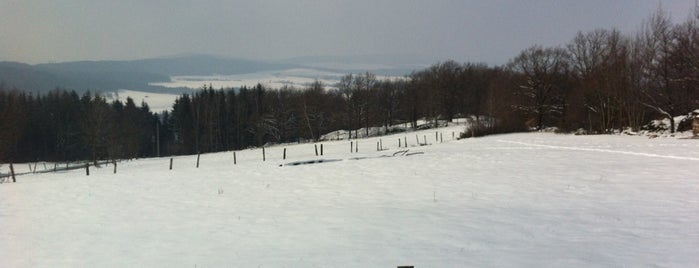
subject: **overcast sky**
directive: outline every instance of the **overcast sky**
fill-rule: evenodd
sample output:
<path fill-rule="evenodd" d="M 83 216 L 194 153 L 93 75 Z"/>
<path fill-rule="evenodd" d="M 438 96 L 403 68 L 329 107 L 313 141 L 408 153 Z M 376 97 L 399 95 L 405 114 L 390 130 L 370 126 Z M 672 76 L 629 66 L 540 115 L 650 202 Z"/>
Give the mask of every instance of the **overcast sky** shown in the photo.
<path fill-rule="evenodd" d="M 151 0 L 0 0 L 0 60 L 34 63 L 81 60 L 132 59 L 198 53 L 253 59 L 281 59 L 301 56 L 356 55 L 413 55 L 434 62 L 452 59 L 460 62 L 480 61 L 492 64 L 503 64 L 523 49 L 535 44 L 553 46 L 567 43 L 579 30 L 586 31 L 598 28 L 616 28 L 626 33 L 634 33 L 644 20 L 661 5 L 677 21 L 685 21 L 696 0 L 423 0 L 359 0 L 337 1 L 320 0 L 228 1 Z"/>

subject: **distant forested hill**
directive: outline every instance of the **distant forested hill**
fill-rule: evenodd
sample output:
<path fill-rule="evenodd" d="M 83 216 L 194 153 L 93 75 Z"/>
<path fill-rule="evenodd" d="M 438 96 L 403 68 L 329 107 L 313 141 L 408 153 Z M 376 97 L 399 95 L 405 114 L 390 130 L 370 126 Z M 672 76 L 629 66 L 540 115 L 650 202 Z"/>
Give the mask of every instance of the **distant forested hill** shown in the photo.
<path fill-rule="evenodd" d="M 159 82 L 166 82 L 170 80 L 170 76 L 183 75 L 242 74 L 270 70 L 278 70 L 292 68 L 297 65 L 284 63 L 269 63 L 257 61 L 221 58 L 210 56 L 182 56 L 182 57 L 150 59 L 127 61 L 85 61 L 31 65 L 22 63 L 10 62 L 0 62 L 0 85 L 6 88 L 17 88 L 24 91 L 42 93 L 58 88 L 62 88 L 82 92 L 88 90 L 92 91 L 111 92 L 120 89 L 130 89 L 143 91 L 179 93 L 192 91 L 184 88 L 176 89 L 152 86 L 148 83 Z"/>

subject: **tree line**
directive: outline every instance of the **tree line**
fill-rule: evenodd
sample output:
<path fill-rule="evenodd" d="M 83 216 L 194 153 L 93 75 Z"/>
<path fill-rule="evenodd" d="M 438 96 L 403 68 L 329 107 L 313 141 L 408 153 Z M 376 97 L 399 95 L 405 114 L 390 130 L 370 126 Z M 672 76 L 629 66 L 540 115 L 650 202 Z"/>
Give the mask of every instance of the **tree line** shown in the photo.
<path fill-rule="evenodd" d="M 195 94 L 179 96 L 170 111 L 154 114 L 144 102 L 137 106 L 132 100 L 107 102 L 101 95 L 87 93 L 80 97 L 73 91 L 58 90 L 39 96 L 0 87 L 0 161 L 49 161 L 116 159 L 236 150 L 273 143 L 316 141 L 324 134 L 336 130 L 350 130 L 350 137 L 369 136 L 369 128 L 404 123 L 417 127 L 418 120 L 425 119 L 434 125 L 460 117 L 475 115 L 473 134 L 519 131 L 555 127 L 563 131 L 579 131 L 587 133 L 608 133 L 625 129 L 640 130 L 650 119 L 667 118 L 674 132 L 676 122 L 671 118 L 699 108 L 699 16 L 695 15 L 681 23 L 673 24 L 668 14 L 660 9 L 643 22 L 636 34 L 626 34 L 614 29 L 600 29 L 579 33 L 567 44 L 555 47 L 531 46 L 502 66 L 491 66 L 481 63 L 440 62 L 399 79 L 379 79 L 372 73 L 348 74 L 332 87 L 316 82 L 304 88 L 285 87 L 274 89 L 259 85 L 234 89 L 217 89 L 205 86 Z"/>

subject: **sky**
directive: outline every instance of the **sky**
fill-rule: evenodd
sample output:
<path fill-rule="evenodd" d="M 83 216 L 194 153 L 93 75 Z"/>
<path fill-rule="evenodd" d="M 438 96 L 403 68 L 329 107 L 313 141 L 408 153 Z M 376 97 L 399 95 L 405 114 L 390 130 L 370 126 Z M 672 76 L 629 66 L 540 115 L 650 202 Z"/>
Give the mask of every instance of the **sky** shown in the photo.
<path fill-rule="evenodd" d="M 273 60 L 307 56 L 333 56 L 388 55 L 432 62 L 452 59 L 461 62 L 483 62 L 491 64 L 503 64 L 531 45 L 556 46 L 569 42 L 578 31 L 588 31 L 600 28 L 616 28 L 625 33 L 634 33 L 645 19 L 661 6 L 677 23 L 685 20 L 695 4 L 695 0 L 381 0 L 300 0 L 296 1 L 280 0 L 245 1 L 131 0 L 0 0 L 0 61 L 39 63 L 84 60 L 125 60 L 191 54 L 207 54 L 248 59 Z"/>

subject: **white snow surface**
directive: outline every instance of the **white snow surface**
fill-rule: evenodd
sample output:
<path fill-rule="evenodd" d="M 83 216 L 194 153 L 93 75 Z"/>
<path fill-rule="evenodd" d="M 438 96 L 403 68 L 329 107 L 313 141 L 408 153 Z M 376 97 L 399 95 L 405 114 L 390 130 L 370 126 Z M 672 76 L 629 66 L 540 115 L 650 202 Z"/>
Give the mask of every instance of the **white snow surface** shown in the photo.
<path fill-rule="evenodd" d="M 301 89 L 306 88 L 316 81 L 322 82 L 326 88 L 336 88 L 336 84 L 347 74 L 343 73 L 304 68 L 295 68 L 291 69 L 259 72 L 243 74 L 225 75 L 202 75 L 172 76 L 170 82 L 165 82 L 151 83 L 151 85 L 173 88 L 174 87 L 183 87 L 195 89 L 199 89 L 211 85 L 214 89 L 225 88 L 253 87 L 260 84 L 268 88 L 279 89 L 285 86 Z M 401 77 L 389 76 L 375 76 L 379 80 L 393 80 L 402 79 Z"/>
<path fill-rule="evenodd" d="M 107 100 L 111 102 L 118 100 L 125 103 L 128 96 L 133 99 L 136 106 L 141 107 L 143 102 L 147 103 L 151 111 L 161 113 L 165 111 L 170 111 L 174 104 L 176 99 L 182 95 L 177 94 L 157 93 L 139 91 L 123 89 L 119 89 L 116 93 L 108 93 L 105 95 Z"/>
<path fill-rule="evenodd" d="M 266 148 L 267 161 L 262 162 L 261 149 L 237 151 L 237 165 L 233 165 L 233 152 L 201 155 L 200 168 L 195 168 L 196 156 L 174 157 L 174 170 L 168 170 L 169 157 L 119 162 L 117 175 L 110 166 L 92 169 L 89 178 L 82 170 L 20 176 L 17 183 L 0 183 L 0 266 L 7 267 L 395 267 L 402 264 L 418 267 L 696 267 L 699 261 L 699 140 L 668 138 L 651 139 L 635 136 L 582 136 L 535 133 L 499 135 L 473 139 L 451 140 L 451 132 L 463 131 L 463 125 L 436 130 L 444 133 L 444 143 L 435 142 L 433 129 L 381 137 L 385 151 L 376 152 L 377 138 L 359 139 L 359 153 L 349 153 L 349 140 L 324 142 L 324 156 L 315 157 L 313 144 L 286 145 Z M 412 155 L 389 157 L 397 151 L 397 139 L 407 137 Z M 427 135 L 430 146 L 415 146 L 415 135 Z M 328 162 L 293 166 L 287 163 L 320 159 Z M 288 159 L 282 160 L 282 148 L 286 147 Z"/>

